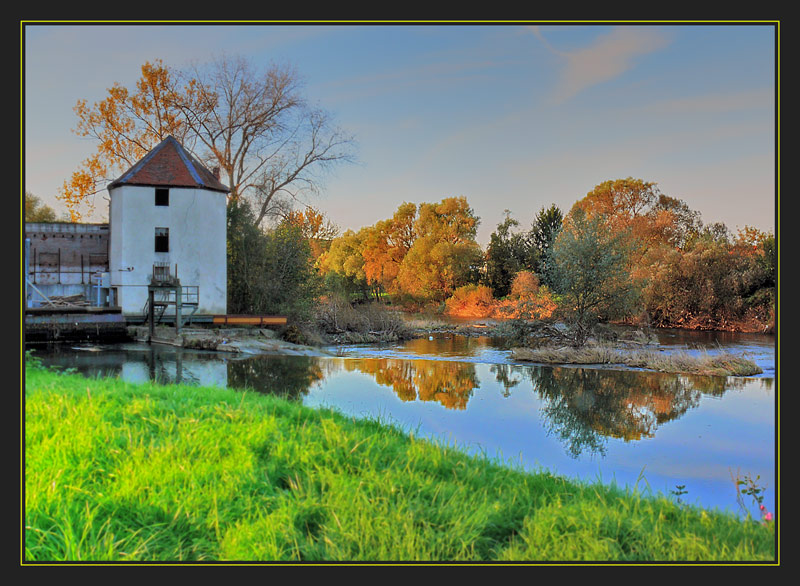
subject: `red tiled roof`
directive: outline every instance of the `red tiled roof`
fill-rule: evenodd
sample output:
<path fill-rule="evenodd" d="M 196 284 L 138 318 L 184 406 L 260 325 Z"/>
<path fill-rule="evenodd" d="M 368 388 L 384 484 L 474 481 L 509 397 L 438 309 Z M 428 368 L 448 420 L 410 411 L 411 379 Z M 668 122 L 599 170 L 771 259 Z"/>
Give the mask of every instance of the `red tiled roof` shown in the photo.
<path fill-rule="evenodd" d="M 224 185 L 204 166 L 191 156 L 175 138 L 169 136 L 153 149 L 125 173 L 109 185 L 108 189 L 122 185 L 135 185 L 201 188 L 227 193 L 231 190 Z"/>

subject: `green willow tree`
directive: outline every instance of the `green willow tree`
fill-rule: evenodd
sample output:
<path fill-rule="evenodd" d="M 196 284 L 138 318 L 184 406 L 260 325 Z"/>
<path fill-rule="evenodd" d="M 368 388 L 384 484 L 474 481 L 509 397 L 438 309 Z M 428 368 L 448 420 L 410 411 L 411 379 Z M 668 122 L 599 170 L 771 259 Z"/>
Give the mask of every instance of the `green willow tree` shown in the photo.
<path fill-rule="evenodd" d="M 633 248 L 627 233 L 623 231 L 611 232 L 607 230 L 604 216 L 598 214 L 589 218 L 581 208 L 574 208 L 548 253 L 548 277 L 554 289 L 561 297 L 559 311 L 569 326 L 572 341 L 575 346 L 583 346 L 595 325 L 600 319 L 610 319 L 627 316 L 636 308 L 640 295 L 640 285 L 631 278 L 630 267 Z"/>

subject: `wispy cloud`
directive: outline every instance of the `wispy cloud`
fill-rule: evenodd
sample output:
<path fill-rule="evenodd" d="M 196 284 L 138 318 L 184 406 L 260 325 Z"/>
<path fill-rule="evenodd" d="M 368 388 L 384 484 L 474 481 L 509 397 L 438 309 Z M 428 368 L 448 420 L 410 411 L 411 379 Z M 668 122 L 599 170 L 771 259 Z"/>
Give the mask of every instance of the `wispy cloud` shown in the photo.
<path fill-rule="evenodd" d="M 355 99 L 364 99 L 415 91 L 430 91 L 434 89 L 460 84 L 486 83 L 497 63 L 487 60 L 460 62 L 437 62 L 410 66 L 393 70 L 369 73 L 347 78 L 342 78 L 326 83 L 323 87 L 330 93 L 329 101 L 349 101 Z"/>
<path fill-rule="evenodd" d="M 646 106 L 645 110 L 655 113 L 664 114 L 672 113 L 685 114 L 694 114 L 716 113 L 747 110 L 772 110 L 775 106 L 775 93 L 770 87 L 729 93 L 721 93 L 662 101 Z"/>
<path fill-rule="evenodd" d="M 555 48 L 543 35 L 539 26 L 533 26 L 529 29 L 538 37 L 549 51 L 564 61 L 564 66 L 552 96 L 552 101 L 556 103 L 564 102 L 592 86 L 615 79 L 634 67 L 637 58 L 663 48 L 669 44 L 669 39 L 657 29 L 648 27 L 616 27 L 607 34 L 598 37 L 592 45 L 571 51 L 563 51 Z"/>

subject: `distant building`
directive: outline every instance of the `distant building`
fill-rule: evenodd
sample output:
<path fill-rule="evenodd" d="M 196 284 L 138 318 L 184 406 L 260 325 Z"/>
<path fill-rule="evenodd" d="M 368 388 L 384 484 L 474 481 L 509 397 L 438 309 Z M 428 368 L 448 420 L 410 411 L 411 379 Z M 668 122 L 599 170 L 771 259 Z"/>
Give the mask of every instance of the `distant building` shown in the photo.
<path fill-rule="evenodd" d="M 30 242 L 28 253 L 28 280 L 36 289 L 28 291 L 29 305 L 42 304 L 41 295 L 72 295 L 81 290 L 91 302 L 100 299 L 100 305 L 119 306 L 125 316 L 141 316 L 146 310 L 148 288 L 154 275 L 180 281 L 185 299 L 196 316 L 226 313 L 227 289 L 226 254 L 226 195 L 229 191 L 214 174 L 191 156 L 175 138 L 169 136 L 108 187 L 110 199 L 109 224 L 26 224 L 26 234 Z"/>

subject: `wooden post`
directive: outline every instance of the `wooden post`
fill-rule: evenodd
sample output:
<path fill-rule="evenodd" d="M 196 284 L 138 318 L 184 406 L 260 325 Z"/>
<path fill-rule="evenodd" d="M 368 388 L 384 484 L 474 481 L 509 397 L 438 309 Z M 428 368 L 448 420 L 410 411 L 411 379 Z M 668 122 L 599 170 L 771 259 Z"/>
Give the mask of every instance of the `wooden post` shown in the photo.
<path fill-rule="evenodd" d="M 181 327 L 181 319 L 182 297 L 182 287 L 178 284 L 175 291 L 176 295 L 175 305 L 176 309 L 176 335 L 180 335 Z M 176 269 L 177 271 L 177 264 Z"/>
<path fill-rule="evenodd" d="M 150 343 L 154 335 L 154 291 L 152 288 L 148 288 L 148 315 L 149 329 Z"/>

